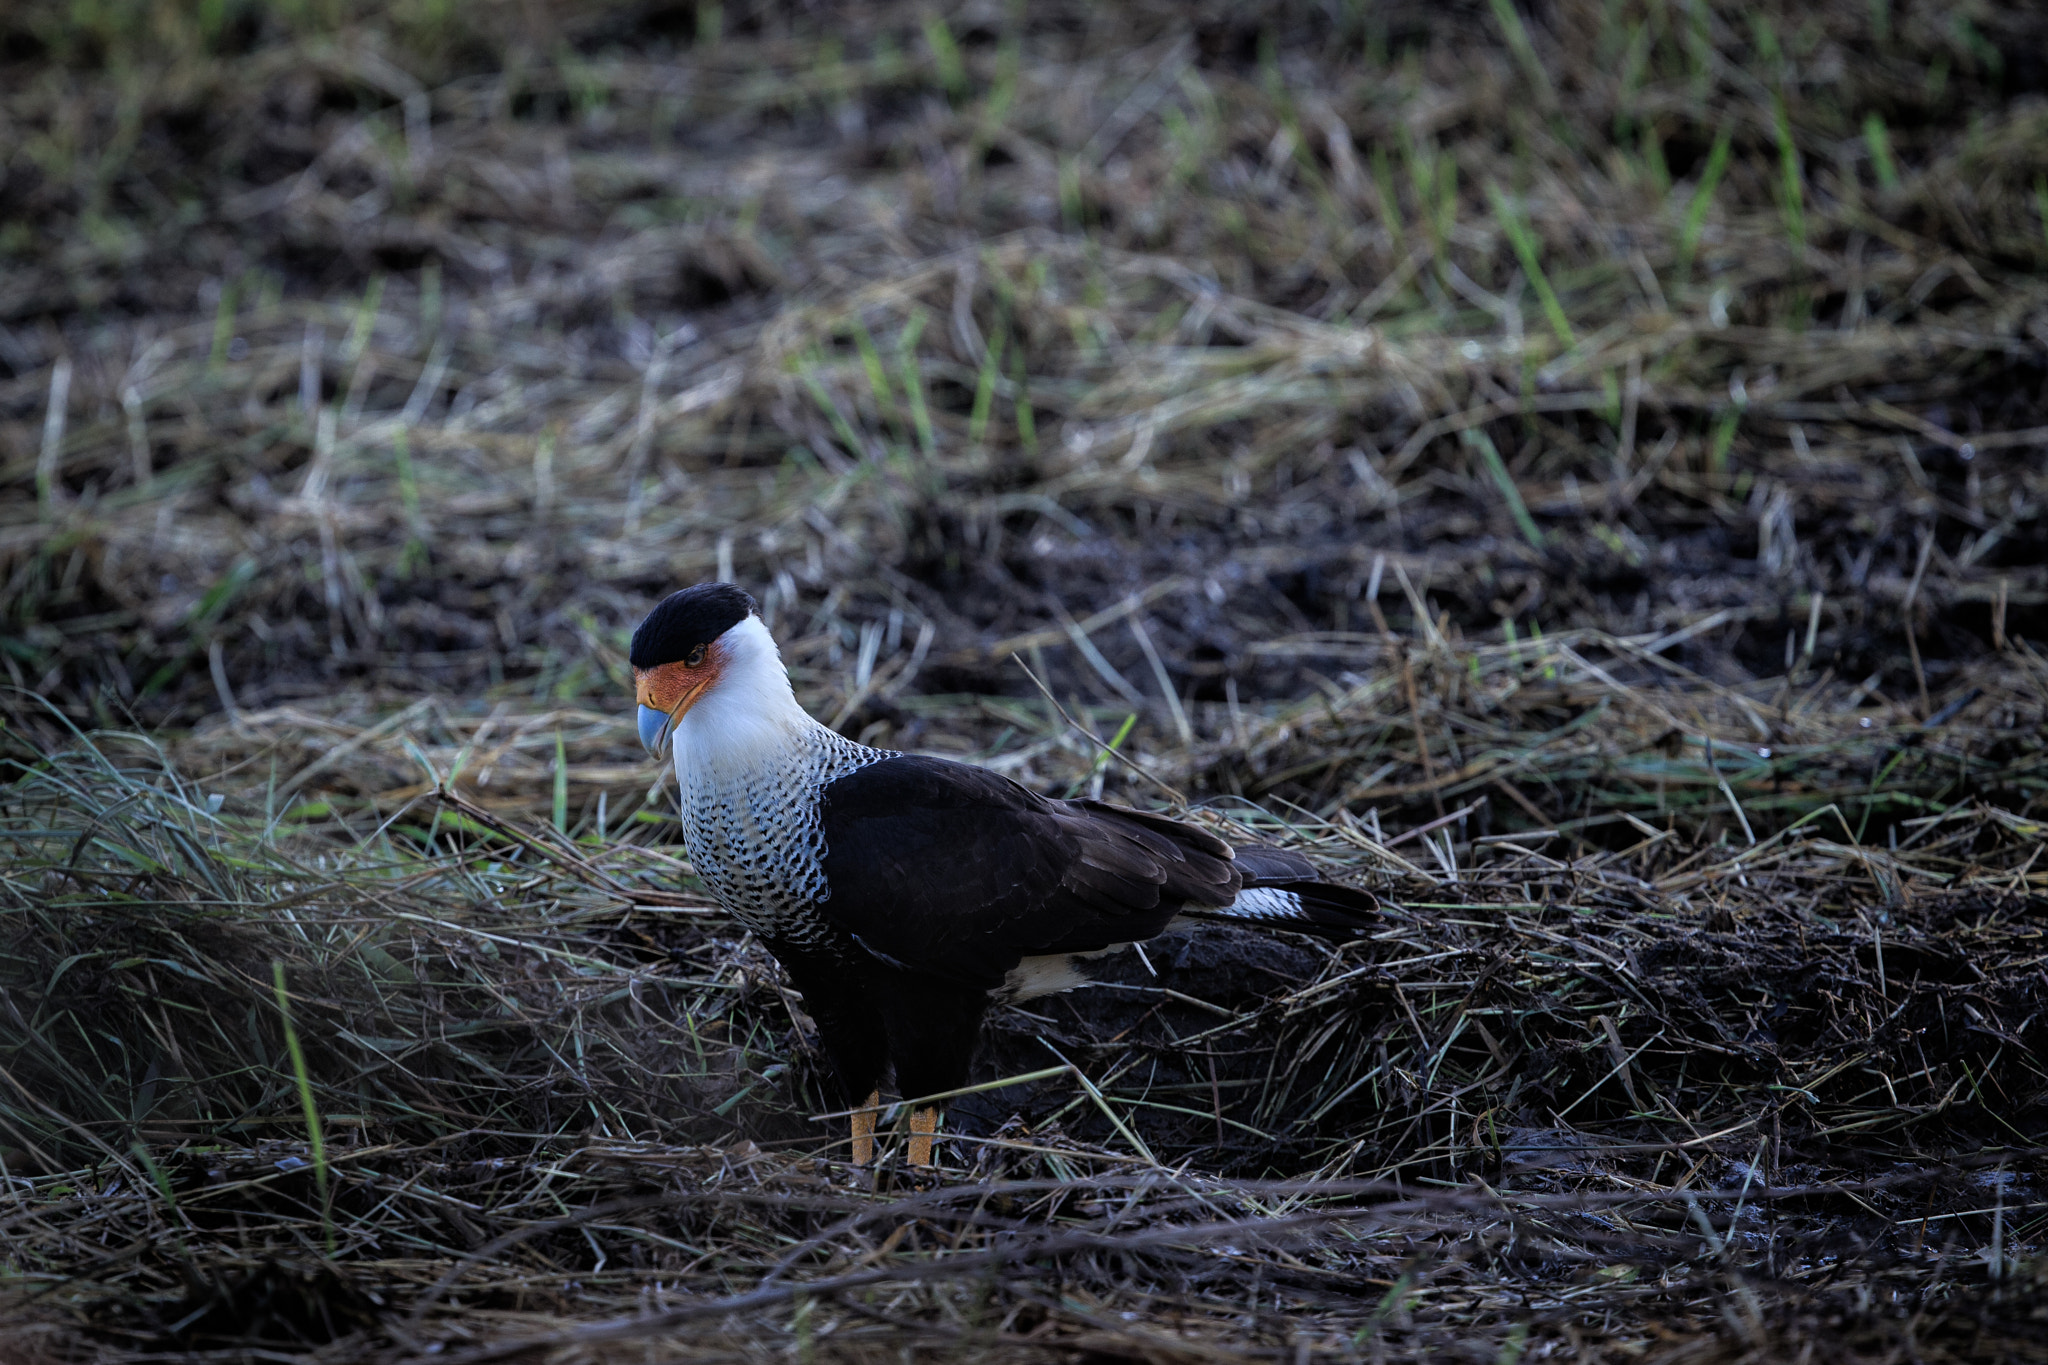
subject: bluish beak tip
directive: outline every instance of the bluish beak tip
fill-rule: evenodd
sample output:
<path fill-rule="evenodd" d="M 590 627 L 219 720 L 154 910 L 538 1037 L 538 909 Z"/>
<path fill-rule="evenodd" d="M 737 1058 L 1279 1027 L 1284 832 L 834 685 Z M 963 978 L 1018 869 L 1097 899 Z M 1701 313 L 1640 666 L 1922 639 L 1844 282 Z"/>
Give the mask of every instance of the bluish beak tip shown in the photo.
<path fill-rule="evenodd" d="M 667 746 L 667 732 L 669 717 L 666 713 L 643 704 L 638 707 L 638 731 L 641 742 L 650 754 L 658 758 L 662 757 Z"/>

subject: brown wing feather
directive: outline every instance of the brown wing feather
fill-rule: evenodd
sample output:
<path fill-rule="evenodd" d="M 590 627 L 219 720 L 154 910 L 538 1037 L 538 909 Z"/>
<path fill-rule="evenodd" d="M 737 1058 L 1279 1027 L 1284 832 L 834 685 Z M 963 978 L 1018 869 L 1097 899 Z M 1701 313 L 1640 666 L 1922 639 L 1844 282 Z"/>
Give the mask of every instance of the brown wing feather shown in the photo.
<path fill-rule="evenodd" d="M 1099 813 L 1154 836 L 1176 851 L 1191 851 L 1228 862 L 1234 857 L 1232 847 L 1210 831 L 1166 816 L 1096 800 L 1084 800 L 1067 803 L 1088 811 Z"/>

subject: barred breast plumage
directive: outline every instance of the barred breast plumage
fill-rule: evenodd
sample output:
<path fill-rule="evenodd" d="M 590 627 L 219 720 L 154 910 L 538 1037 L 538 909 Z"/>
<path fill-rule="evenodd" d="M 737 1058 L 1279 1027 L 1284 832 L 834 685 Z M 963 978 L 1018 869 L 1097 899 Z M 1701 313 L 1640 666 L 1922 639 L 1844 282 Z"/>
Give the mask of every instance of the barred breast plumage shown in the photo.
<path fill-rule="evenodd" d="M 830 896 L 822 867 L 825 850 L 820 808 L 825 785 L 896 754 L 861 745 L 819 725 L 796 731 L 773 760 L 738 770 L 679 767 L 679 801 L 685 849 L 708 890 L 741 922 L 766 940 L 803 945 L 819 943 L 827 929 L 814 908 Z"/>

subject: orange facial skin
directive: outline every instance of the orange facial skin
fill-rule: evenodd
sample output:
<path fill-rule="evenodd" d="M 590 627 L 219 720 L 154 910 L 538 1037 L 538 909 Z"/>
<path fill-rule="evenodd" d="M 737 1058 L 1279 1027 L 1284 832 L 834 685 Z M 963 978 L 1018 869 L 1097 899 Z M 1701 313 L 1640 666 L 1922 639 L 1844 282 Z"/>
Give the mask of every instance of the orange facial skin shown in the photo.
<path fill-rule="evenodd" d="M 696 662 L 677 661 L 645 669 L 634 669 L 635 692 L 638 705 L 660 712 L 669 718 L 665 732 L 672 732 L 675 726 L 696 702 L 718 679 L 722 663 L 719 649 L 714 646 L 701 649 Z"/>

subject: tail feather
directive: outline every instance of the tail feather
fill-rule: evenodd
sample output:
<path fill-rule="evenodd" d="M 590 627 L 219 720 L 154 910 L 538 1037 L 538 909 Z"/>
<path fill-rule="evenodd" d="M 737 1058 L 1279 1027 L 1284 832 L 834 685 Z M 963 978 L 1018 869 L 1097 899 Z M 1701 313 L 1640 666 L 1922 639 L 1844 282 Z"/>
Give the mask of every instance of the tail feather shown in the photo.
<path fill-rule="evenodd" d="M 1233 866 L 1241 874 L 1244 886 L 1259 886 L 1298 881 L 1320 881 L 1320 875 L 1312 862 L 1301 854 L 1265 845 L 1252 845 L 1233 849 Z"/>
<path fill-rule="evenodd" d="M 1243 888 L 1230 905 L 1205 912 L 1186 911 L 1191 915 L 1285 928 L 1338 939 L 1352 938 L 1376 926 L 1380 920 L 1378 900 L 1370 892 L 1322 880 L 1315 866 L 1301 854 L 1266 846 L 1250 846 L 1234 850 L 1233 866 L 1243 878 Z"/>

